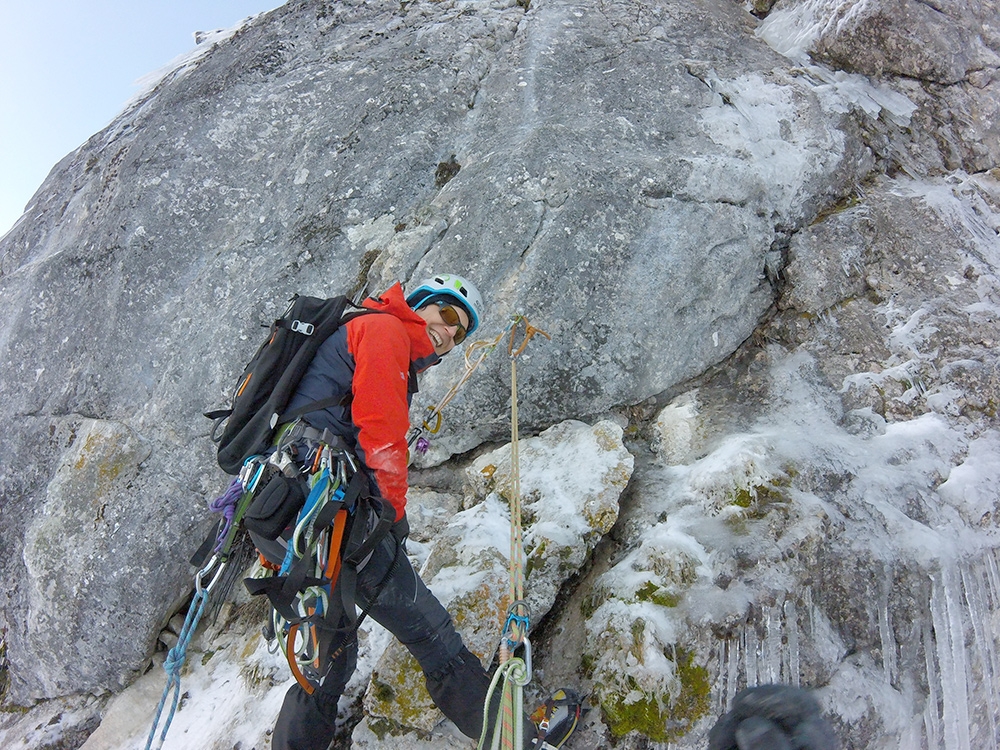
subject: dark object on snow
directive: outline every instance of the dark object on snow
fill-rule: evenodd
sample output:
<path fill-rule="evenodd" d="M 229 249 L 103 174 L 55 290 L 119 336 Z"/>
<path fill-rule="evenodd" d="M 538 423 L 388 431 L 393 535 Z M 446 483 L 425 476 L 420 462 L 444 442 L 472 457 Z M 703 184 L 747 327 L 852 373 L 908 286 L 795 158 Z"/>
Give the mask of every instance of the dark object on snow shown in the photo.
<path fill-rule="evenodd" d="M 829 723 L 822 718 L 820 705 L 807 690 L 781 685 L 767 685 L 743 690 L 735 697 L 731 711 L 722 716 L 710 732 L 708 750 L 837 750 L 839 744 Z"/>

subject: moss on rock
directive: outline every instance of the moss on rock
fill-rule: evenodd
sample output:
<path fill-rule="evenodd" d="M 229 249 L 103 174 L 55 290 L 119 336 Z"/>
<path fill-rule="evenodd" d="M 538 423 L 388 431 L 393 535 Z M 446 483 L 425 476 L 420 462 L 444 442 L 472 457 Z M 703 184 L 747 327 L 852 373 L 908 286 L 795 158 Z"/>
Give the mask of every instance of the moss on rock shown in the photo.
<path fill-rule="evenodd" d="M 630 678 L 626 684 L 631 688 L 627 693 L 596 691 L 605 722 L 614 736 L 619 737 L 635 731 L 656 742 L 670 742 L 686 734 L 709 709 L 709 676 L 706 667 L 694 663 L 694 653 L 683 649 L 676 649 L 674 656 L 675 672 L 680 684 L 679 694 L 673 699 L 664 694 L 649 695 L 639 689 L 638 684 Z"/>
<path fill-rule="evenodd" d="M 672 593 L 657 585 L 650 581 L 641 587 L 636 593 L 636 600 L 649 602 L 666 607 L 676 607 L 680 601 L 680 596 Z"/>

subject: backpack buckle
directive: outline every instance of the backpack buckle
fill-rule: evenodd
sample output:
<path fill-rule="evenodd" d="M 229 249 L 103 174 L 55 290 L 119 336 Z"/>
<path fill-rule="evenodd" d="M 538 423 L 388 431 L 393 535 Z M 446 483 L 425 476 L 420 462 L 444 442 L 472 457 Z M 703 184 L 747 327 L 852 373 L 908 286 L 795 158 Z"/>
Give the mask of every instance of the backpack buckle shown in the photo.
<path fill-rule="evenodd" d="M 311 336 L 315 329 L 314 325 L 310 323 L 303 323 L 302 321 L 295 319 L 291 324 L 290 329 L 292 332 L 301 333 L 307 336 Z"/>

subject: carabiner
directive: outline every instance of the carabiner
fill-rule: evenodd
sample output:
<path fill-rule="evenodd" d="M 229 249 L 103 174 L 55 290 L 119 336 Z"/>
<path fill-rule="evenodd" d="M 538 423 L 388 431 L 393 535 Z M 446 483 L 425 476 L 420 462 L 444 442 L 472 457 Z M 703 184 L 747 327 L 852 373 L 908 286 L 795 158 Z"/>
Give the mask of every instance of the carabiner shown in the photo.
<path fill-rule="evenodd" d="M 436 434 L 441 430 L 443 418 L 441 411 L 435 407 L 428 407 L 428 410 L 432 412 L 431 418 L 435 419 L 433 426 L 427 421 L 424 421 L 423 426 L 429 433 Z"/>
<path fill-rule="evenodd" d="M 226 568 L 227 562 L 222 560 L 218 554 L 215 554 L 203 568 L 196 574 L 195 583 L 196 595 L 204 591 L 206 595 L 210 594 L 212 590 L 218 582 Z M 203 586 L 203 579 L 207 578 L 217 565 L 219 569 L 215 572 L 207 586 Z"/>
<path fill-rule="evenodd" d="M 347 474 L 347 462 L 343 456 L 338 460 L 337 471 L 337 487 L 346 487 L 348 483 Z"/>
<path fill-rule="evenodd" d="M 245 485 L 246 491 L 251 493 L 255 491 L 264 471 L 264 465 L 258 462 L 257 469 L 252 479 Z"/>
<path fill-rule="evenodd" d="M 519 676 L 516 662 L 517 658 L 511 653 L 508 659 L 505 663 L 508 678 L 515 684 L 521 687 L 526 686 L 531 681 L 532 673 L 532 666 L 531 645 L 528 639 L 524 638 L 522 642 L 524 649 L 524 658 L 520 660 L 524 665 L 524 673 Z"/>
<path fill-rule="evenodd" d="M 525 686 L 531 680 L 532 672 L 531 644 L 528 638 L 524 636 L 523 643 L 525 654 L 525 661 L 527 676 L 526 674 Z"/>

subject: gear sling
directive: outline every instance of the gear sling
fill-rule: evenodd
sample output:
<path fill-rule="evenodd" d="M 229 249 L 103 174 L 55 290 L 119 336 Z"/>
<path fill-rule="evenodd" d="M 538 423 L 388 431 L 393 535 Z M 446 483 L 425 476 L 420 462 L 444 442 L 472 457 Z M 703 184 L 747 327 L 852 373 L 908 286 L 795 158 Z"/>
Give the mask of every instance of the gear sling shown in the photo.
<path fill-rule="evenodd" d="M 280 566 L 261 558 L 269 577 L 244 580 L 251 595 L 267 595 L 272 605 L 272 623 L 267 633 L 278 639 L 298 683 L 310 694 L 321 683 L 330 664 L 351 640 L 368 611 L 356 614 L 355 589 L 358 571 L 392 526 L 396 515 L 390 504 L 373 495 L 368 479 L 341 438 L 325 430 L 321 433 L 300 420 L 308 412 L 350 403 L 350 393 L 331 396 L 286 413 L 286 408 L 320 345 L 347 320 L 368 311 L 344 314 L 350 302 L 343 296 L 325 299 L 296 295 L 286 313 L 271 325 L 269 334 L 238 379 L 231 408 L 205 414 L 216 421 L 211 435 L 218 444 L 218 462 L 225 472 L 237 475 L 244 492 L 252 495 L 242 522 L 257 538 L 274 541 L 293 528 Z M 397 566 L 395 558 L 386 579 Z"/>
<path fill-rule="evenodd" d="M 363 471 L 351 471 L 352 459 L 349 452 L 338 446 L 340 439 L 325 432 L 316 443 L 300 437 L 308 447 L 308 457 L 316 470 L 309 477 L 310 492 L 297 514 L 285 557 L 274 576 L 245 579 L 248 591 L 254 595 L 266 595 L 272 604 L 272 624 L 270 630 L 284 651 L 293 675 L 307 693 L 312 693 L 316 685 L 321 683 L 329 667 L 351 640 L 367 613 L 356 614 L 355 595 L 358 572 L 390 529 L 395 517 L 394 509 L 369 492 L 369 483 Z M 247 513 L 246 525 L 253 532 L 256 527 L 253 506 Z M 285 482 L 290 478 L 277 473 L 268 484 Z M 286 456 L 283 439 L 275 455 Z M 395 557 L 386 578 L 395 570 L 398 561 Z"/>

